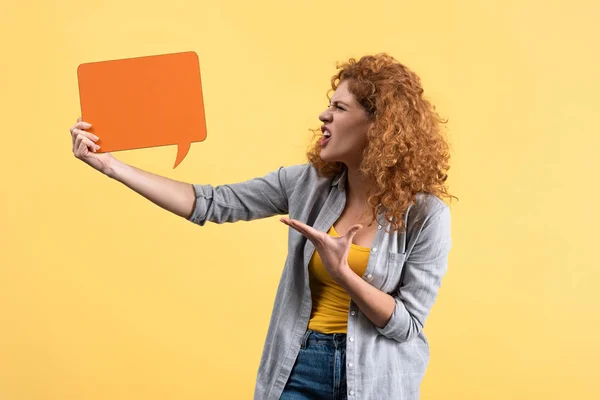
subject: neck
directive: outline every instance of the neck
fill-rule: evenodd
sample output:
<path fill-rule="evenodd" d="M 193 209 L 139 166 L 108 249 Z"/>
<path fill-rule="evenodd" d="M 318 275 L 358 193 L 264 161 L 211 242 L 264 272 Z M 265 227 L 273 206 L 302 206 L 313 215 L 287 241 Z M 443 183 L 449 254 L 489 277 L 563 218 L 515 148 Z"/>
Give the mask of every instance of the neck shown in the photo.
<path fill-rule="evenodd" d="M 367 191 L 373 185 L 364 178 L 364 177 L 359 171 L 358 167 L 348 166 L 347 171 L 347 202 L 354 205 L 361 207 L 366 207 L 367 203 Z"/>

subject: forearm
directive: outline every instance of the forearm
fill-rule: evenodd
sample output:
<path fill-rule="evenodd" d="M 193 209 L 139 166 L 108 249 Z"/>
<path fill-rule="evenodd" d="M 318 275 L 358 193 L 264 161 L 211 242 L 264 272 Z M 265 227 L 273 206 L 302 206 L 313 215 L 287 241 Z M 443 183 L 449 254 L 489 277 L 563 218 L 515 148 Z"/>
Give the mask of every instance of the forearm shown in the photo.
<path fill-rule="evenodd" d="M 114 158 L 106 175 L 120 182 L 131 189 L 162 208 L 184 218 L 189 218 L 192 214 L 195 203 L 195 194 L 193 186 L 190 184 L 178 181 L 148 172 L 124 163 Z"/>
<path fill-rule="evenodd" d="M 360 309 L 375 326 L 382 328 L 385 326 L 391 317 L 395 307 L 395 301 L 393 297 L 386 293 L 379 290 L 366 282 L 354 272 L 348 266 L 341 271 L 340 276 L 336 279 L 338 282 L 350 296 Z"/>

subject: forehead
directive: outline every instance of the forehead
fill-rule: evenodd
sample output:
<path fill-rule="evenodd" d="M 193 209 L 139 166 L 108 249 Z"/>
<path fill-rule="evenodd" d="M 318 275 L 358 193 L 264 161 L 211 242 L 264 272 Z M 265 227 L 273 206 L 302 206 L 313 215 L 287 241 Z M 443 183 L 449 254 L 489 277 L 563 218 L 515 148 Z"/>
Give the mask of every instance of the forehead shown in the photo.
<path fill-rule="evenodd" d="M 348 82 L 349 81 L 344 80 L 339 84 L 332 97 L 332 100 L 350 101 L 354 101 L 355 100 L 355 96 L 349 91 Z"/>

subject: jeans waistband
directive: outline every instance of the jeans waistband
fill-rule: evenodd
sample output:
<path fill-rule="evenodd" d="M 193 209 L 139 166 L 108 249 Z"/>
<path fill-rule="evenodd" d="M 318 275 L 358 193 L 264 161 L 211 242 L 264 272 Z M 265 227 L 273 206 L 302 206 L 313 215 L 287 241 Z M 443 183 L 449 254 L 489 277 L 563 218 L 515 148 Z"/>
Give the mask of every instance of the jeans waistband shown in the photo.
<path fill-rule="evenodd" d="M 305 348 L 310 344 L 318 344 L 330 346 L 336 348 L 345 348 L 346 344 L 346 333 L 339 333 L 327 334 L 310 330 L 308 328 L 304 335 L 302 342 L 302 347 Z"/>

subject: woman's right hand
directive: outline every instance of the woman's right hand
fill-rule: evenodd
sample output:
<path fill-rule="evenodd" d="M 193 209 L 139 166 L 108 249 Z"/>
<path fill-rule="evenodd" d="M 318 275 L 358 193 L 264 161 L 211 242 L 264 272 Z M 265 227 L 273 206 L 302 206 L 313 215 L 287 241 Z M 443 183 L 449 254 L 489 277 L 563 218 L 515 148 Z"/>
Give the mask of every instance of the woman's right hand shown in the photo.
<path fill-rule="evenodd" d="M 85 130 L 90 128 L 91 124 L 82 121 L 82 117 L 79 117 L 76 124 L 70 129 L 72 140 L 72 149 L 74 156 L 102 173 L 107 174 L 110 170 L 110 164 L 116 159 L 109 153 L 95 153 L 100 147 L 95 143 L 100 138 Z"/>

